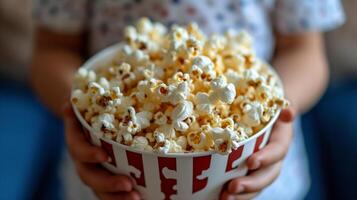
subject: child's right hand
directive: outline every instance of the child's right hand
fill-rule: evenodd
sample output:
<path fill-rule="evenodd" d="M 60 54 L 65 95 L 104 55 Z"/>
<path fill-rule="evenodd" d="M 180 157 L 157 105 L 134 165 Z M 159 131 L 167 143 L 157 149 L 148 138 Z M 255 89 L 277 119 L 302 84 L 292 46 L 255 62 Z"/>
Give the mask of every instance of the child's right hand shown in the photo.
<path fill-rule="evenodd" d="M 124 175 L 114 175 L 103 168 L 99 164 L 108 160 L 109 158 L 105 151 L 98 147 L 91 145 L 85 138 L 78 122 L 69 104 L 65 109 L 64 121 L 65 123 L 65 133 L 67 145 L 72 158 L 76 166 L 77 172 L 83 183 L 90 187 L 97 196 L 102 200 L 121 199 L 135 200 L 140 198 L 139 193 L 133 189 L 134 182 L 132 178 Z"/>

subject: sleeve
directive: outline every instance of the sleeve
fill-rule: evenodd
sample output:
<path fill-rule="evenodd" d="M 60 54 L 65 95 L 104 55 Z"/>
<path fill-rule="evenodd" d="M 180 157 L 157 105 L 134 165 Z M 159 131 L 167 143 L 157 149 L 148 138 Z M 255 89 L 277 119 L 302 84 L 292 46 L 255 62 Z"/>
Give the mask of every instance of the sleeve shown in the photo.
<path fill-rule="evenodd" d="M 87 11 L 88 6 L 87 4 L 87 0 L 34 0 L 33 8 L 33 12 L 35 23 L 39 25 L 50 29 L 54 31 L 69 33 L 78 33 L 84 31 L 86 27 Z"/>
<path fill-rule="evenodd" d="M 341 3 L 339 0 L 277 0 L 273 12 L 273 22 L 276 29 L 280 33 L 285 34 L 289 34 L 305 32 L 314 31 L 327 31 L 339 26 L 344 23 L 345 17 Z"/>

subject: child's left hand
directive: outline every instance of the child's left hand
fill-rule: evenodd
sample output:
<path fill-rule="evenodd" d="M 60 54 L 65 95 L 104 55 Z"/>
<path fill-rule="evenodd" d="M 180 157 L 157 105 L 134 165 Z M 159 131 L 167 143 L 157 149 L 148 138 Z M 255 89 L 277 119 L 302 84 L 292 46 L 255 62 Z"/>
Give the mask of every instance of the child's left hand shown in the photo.
<path fill-rule="evenodd" d="M 289 108 L 282 111 L 278 120 L 273 128 L 269 142 L 263 149 L 255 153 L 247 160 L 247 164 L 249 171 L 248 175 L 231 180 L 222 192 L 221 197 L 222 200 L 242 200 L 251 199 L 258 195 L 261 191 L 272 183 L 278 176 L 280 172 L 283 159 L 287 153 L 289 148 L 293 133 L 292 122 L 294 118 L 294 111 L 290 108 Z"/>

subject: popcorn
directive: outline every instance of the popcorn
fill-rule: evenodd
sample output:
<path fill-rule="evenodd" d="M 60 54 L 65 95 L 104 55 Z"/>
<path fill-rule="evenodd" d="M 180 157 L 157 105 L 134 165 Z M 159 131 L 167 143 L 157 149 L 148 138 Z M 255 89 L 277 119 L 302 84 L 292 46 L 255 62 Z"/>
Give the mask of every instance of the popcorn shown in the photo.
<path fill-rule="evenodd" d="M 88 94 L 83 92 L 82 90 L 78 89 L 77 89 L 73 91 L 71 97 L 71 101 L 78 109 L 83 110 L 89 107 L 90 105 L 90 99 Z"/>
<path fill-rule="evenodd" d="M 176 141 L 172 140 L 165 140 L 164 144 L 163 146 L 158 148 L 158 151 L 165 154 L 170 153 L 182 152 L 183 151 L 182 146 L 179 145 Z"/>
<path fill-rule="evenodd" d="M 152 117 L 152 113 L 147 111 L 143 111 L 138 113 L 136 113 L 134 108 L 133 107 L 129 107 L 128 110 L 130 118 L 133 124 L 136 124 L 138 131 L 139 131 L 148 127 L 149 125 L 150 127 L 150 121 Z"/>
<path fill-rule="evenodd" d="M 154 123 L 158 125 L 163 125 L 167 123 L 167 118 L 165 114 L 160 111 L 156 113 L 155 112 L 154 119 L 155 120 Z"/>
<path fill-rule="evenodd" d="M 136 149 L 144 151 L 151 151 L 153 150 L 151 146 L 150 146 L 148 141 L 146 137 L 140 136 L 135 136 L 132 142 L 131 146 Z"/>
<path fill-rule="evenodd" d="M 127 41 L 128 39 L 129 44 L 130 43 L 136 40 L 137 36 L 138 35 L 135 27 L 133 26 L 127 26 L 124 30 L 124 39 L 125 37 Z"/>
<path fill-rule="evenodd" d="M 179 151 L 176 152 L 181 152 L 187 148 L 187 146 L 188 142 L 186 137 L 184 136 L 179 136 L 176 141 L 176 145 L 177 143 L 181 148 L 181 150 Z"/>
<path fill-rule="evenodd" d="M 125 62 L 131 65 L 132 66 L 144 66 L 149 62 L 149 58 L 148 54 L 143 51 L 139 49 L 135 49 L 127 45 L 126 45 L 118 52 L 117 59 L 116 57 L 117 62 Z"/>
<path fill-rule="evenodd" d="M 169 47 L 173 50 L 177 50 L 180 46 L 184 44 L 188 38 L 189 36 L 187 30 L 182 27 L 177 26 L 173 26 L 172 29 L 171 34 L 170 32 L 169 36 L 171 40 L 171 47 Z"/>
<path fill-rule="evenodd" d="M 173 125 L 167 124 L 165 124 L 160 126 L 154 131 L 154 135 L 161 134 L 163 134 L 164 137 L 169 139 L 176 138 L 176 134 L 175 129 L 171 126 Z"/>
<path fill-rule="evenodd" d="M 201 52 L 202 48 L 202 43 L 198 40 L 191 36 L 191 38 L 190 36 L 186 42 L 186 46 L 188 50 L 190 55 L 195 56 L 196 56 Z"/>
<path fill-rule="evenodd" d="M 262 105 L 257 102 L 250 102 L 252 103 L 247 103 L 243 108 L 243 115 L 242 122 L 251 127 L 253 127 L 257 126 L 261 124 L 261 117 L 263 113 L 263 110 Z"/>
<path fill-rule="evenodd" d="M 221 122 L 220 127 L 230 129 L 232 129 L 233 131 L 234 127 L 234 122 L 233 118 L 226 118 L 224 119 L 220 122 L 220 124 Z"/>
<path fill-rule="evenodd" d="M 100 77 L 99 80 L 99 84 L 104 90 L 108 90 L 110 87 L 110 85 L 108 81 L 105 77 Z"/>
<path fill-rule="evenodd" d="M 155 140 L 158 144 L 161 143 L 165 142 L 165 137 L 164 133 L 163 133 L 156 131 L 154 134 Z"/>
<path fill-rule="evenodd" d="M 211 129 L 215 144 L 215 149 L 217 152 L 224 153 L 230 153 L 234 148 L 234 150 L 238 148 L 239 146 L 239 142 L 240 140 L 237 134 L 234 130 L 227 128 L 223 128 L 225 129 L 218 127 Z"/>
<path fill-rule="evenodd" d="M 204 48 L 204 53 L 210 57 L 210 58 L 214 58 L 217 54 L 218 52 L 223 50 L 226 44 L 226 38 L 222 37 L 224 36 L 216 35 L 212 35 L 206 42 Z"/>
<path fill-rule="evenodd" d="M 193 59 L 191 69 L 191 74 L 193 70 L 200 74 L 201 78 L 209 81 L 213 78 L 214 78 L 216 74 L 214 70 L 214 66 L 212 62 L 208 57 L 204 56 L 198 56 Z"/>
<path fill-rule="evenodd" d="M 193 106 L 192 102 L 188 101 L 184 101 L 180 103 L 179 103 L 172 112 L 171 117 L 171 118 L 173 121 L 173 125 L 175 129 L 175 130 L 182 131 L 186 131 L 189 127 L 189 125 L 183 120 L 186 120 L 193 112 Z"/>
<path fill-rule="evenodd" d="M 162 153 L 206 151 L 214 151 L 225 154 L 239 147 L 240 142 L 260 131 L 281 109 L 289 105 L 283 96 L 283 91 L 279 80 L 269 66 L 255 56 L 251 38 L 247 32 L 239 32 L 229 31 L 224 35 L 213 35 L 208 37 L 203 34 L 196 24 L 192 23 L 185 27 L 174 25 L 169 31 L 163 24 L 151 22 L 148 18 L 143 18 L 134 26 L 129 26 L 124 29 L 125 42 L 112 59 L 93 70 L 81 68 L 76 73 L 71 99 L 72 104 L 80 111 L 84 118 L 98 135 L 142 151 L 153 151 Z"/>
<path fill-rule="evenodd" d="M 90 82 L 96 81 L 96 73 L 92 70 L 88 70 L 84 68 L 79 68 L 76 74 L 75 73 L 74 81 L 75 79 L 74 83 L 75 87 L 77 87 L 79 89 L 84 89 L 88 84 Z"/>
<path fill-rule="evenodd" d="M 258 101 L 263 102 L 265 102 L 271 99 L 272 98 L 271 89 L 269 86 L 263 85 L 258 86 L 255 90 L 255 97 Z"/>
<path fill-rule="evenodd" d="M 89 93 L 95 97 L 99 95 L 104 95 L 105 93 L 105 89 L 99 84 L 95 82 L 90 82 L 88 85 Z"/>
<path fill-rule="evenodd" d="M 236 94 L 235 86 L 231 83 L 227 83 L 224 77 L 223 76 L 219 76 L 219 77 L 211 81 L 211 87 L 213 91 L 211 96 L 209 97 L 213 100 L 211 101 L 219 100 L 225 103 L 230 104 L 234 101 Z"/>
<path fill-rule="evenodd" d="M 150 143 L 156 142 L 155 141 L 154 134 L 151 132 L 149 132 L 145 134 L 145 136 L 148 140 Z"/>
<path fill-rule="evenodd" d="M 115 119 L 114 115 L 106 113 L 101 114 L 93 118 L 92 119 L 92 126 L 96 133 L 101 133 L 116 132 L 116 129 L 114 123 L 115 123 Z"/>
<path fill-rule="evenodd" d="M 175 105 L 179 103 L 180 102 L 184 101 L 187 97 L 189 93 L 189 87 L 187 82 L 182 82 L 177 85 L 178 86 L 173 85 L 175 84 L 167 85 L 163 83 L 158 86 L 157 91 L 158 97 L 162 99 L 162 102 L 167 102 L 171 103 Z"/>
<path fill-rule="evenodd" d="M 194 131 L 196 132 L 192 132 L 188 133 L 187 137 L 187 141 L 190 146 L 192 146 L 197 152 L 197 150 L 200 151 L 206 150 L 210 148 L 211 145 L 212 147 L 213 142 L 212 137 L 208 134 L 204 132 Z"/>
<path fill-rule="evenodd" d="M 195 97 L 196 107 L 196 111 L 200 114 L 208 114 L 213 112 L 214 106 L 211 102 L 208 94 L 207 93 L 199 92 L 198 92 Z"/>

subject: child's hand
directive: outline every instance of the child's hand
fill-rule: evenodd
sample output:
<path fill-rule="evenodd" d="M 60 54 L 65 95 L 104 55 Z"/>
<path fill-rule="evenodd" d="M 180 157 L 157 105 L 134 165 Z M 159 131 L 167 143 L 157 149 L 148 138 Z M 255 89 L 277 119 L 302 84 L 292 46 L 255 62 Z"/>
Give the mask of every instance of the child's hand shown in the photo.
<path fill-rule="evenodd" d="M 140 199 L 139 193 L 133 189 L 133 181 L 130 177 L 122 175 L 114 175 L 102 168 L 99 164 L 108 160 L 108 155 L 100 148 L 92 145 L 87 141 L 82 133 L 77 120 L 70 106 L 67 106 L 65 110 L 65 128 L 66 140 L 69 151 L 74 161 L 79 176 L 84 183 L 90 187 L 99 198 L 103 200 L 118 199 L 128 199 L 133 200 Z"/>
<path fill-rule="evenodd" d="M 279 175 L 283 159 L 287 152 L 293 135 L 292 123 L 294 116 L 294 111 L 290 108 L 282 111 L 278 120 L 273 128 L 269 142 L 266 147 L 252 155 L 247 161 L 247 165 L 250 172 L 247 176 L 240 177 L 232 180 L 228 183 L 226 188 L 222 191 L 221 200 L 227 200 L 236 199 L 242 200 L 251 199 L 258 195 L 261 191 L 272 183 Z"/>

